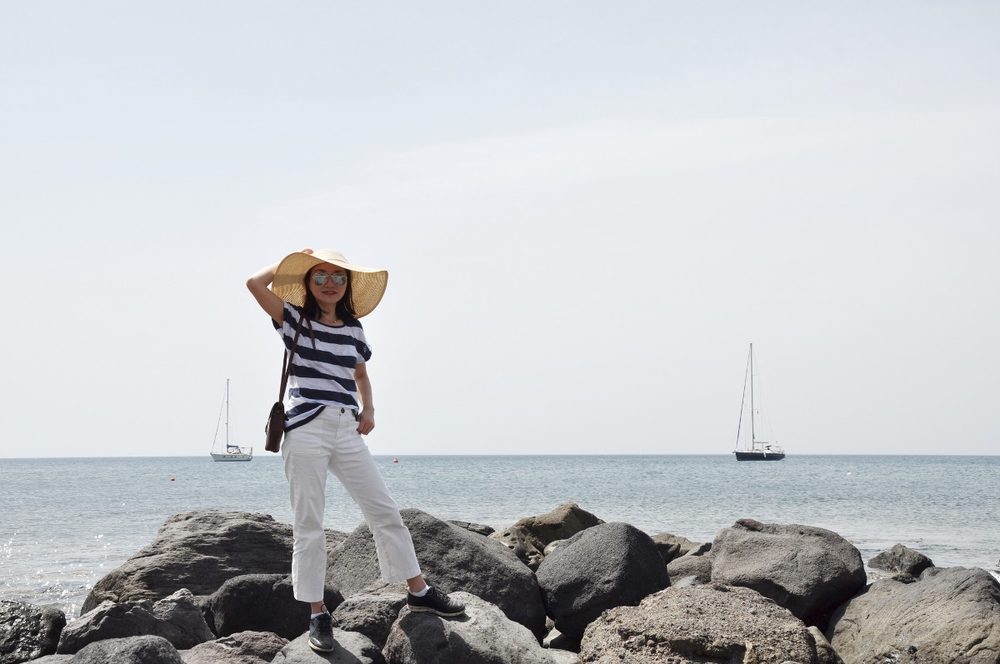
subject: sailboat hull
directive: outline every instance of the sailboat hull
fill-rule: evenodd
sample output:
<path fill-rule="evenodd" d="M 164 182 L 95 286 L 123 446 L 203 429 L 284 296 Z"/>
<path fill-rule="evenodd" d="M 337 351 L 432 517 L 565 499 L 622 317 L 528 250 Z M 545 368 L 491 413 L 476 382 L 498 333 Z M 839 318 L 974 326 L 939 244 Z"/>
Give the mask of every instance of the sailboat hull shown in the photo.
<path fill-rule="evenodd" d="M 784 459 L 786 455 L 782 452 L 768 452 L 757 450 L 738 450 L 734 452 L 738 461 L 775 461 Z"/>
<path fill-rule="evenodd" d="M 241 453 L 237 454 L 233 453 L 210 453 L 214 461 L 230 462 L 231 461 L 252 461 L 252 454 L 245 454 Z"/>

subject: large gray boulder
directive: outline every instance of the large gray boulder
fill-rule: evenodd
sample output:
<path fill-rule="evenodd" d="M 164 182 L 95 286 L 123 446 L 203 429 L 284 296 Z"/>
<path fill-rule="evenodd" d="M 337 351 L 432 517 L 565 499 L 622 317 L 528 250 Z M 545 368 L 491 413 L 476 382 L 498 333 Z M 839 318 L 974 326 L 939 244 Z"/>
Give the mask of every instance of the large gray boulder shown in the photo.
<path fill-rule="evenodd" d="M 510 619 L 527 627 L 539 637 L 544 634 L 545 612 L 535 575 L 506 547 L 501 543 L 434 517 L 416 509 L 405 509 L 400 512 L 411 533 L 421 569 L 429 583 L 445 593 L 460 591 L 469 592 L 497 605 Z M 378 583 L 381 578 L 373 538 L 366 524 L 362 524 L 328 556 L 327 582 L 341 591 L 346 599 Z"/>
<path fill-rule="evenodd" d="M 60 634 L 66 623 L 65 613 L 55 607 L 38 607 L 25 603 L 7 600 L 0 600 L 0 664 L 18 664 L 44 656 L 55 654 Z"/>
<path fill-rule="evenodd" d="M 927 568 L 916 582 L 907 583 L 891 579 L 877 580 L 865 592 L 850 600 L 833 615 L 827 634 L 832 645 L 846 662 L 891 662 L 899 664 L 937 663 L 996 664 L 1000 661 L 1000 585 L 985 569 L 957 568 Z"/>
<path fill-rule="evenodd" d="M 916 578 L 926 569 L 934 566 L 932 560 L 928 557 L 899 543 L 868 560 L 869 567 L 889 572 L 907 574 Z"/>
<path fill-rule="evenodd" d="M 288 644 L 288 640 L 269 632 L 246 631 L 232 634 L 228 636 L 203 643 L 180 653 L 185 664 L 266 664 L 272 661 L 281 650 Z"/>
<path fill-rule="evenodd" d="M 75 654 L 89 644 L 103 640 L 145 635 L 162 637 L 178 649 L 187 649 L 216 637 L 207 625 L 200 607 L 188 590 L 182 589 L 170 596 L 154 603 L 150 601 L 115 603 L 107 601 L 68 625 L 62 632 L 57 649 L 58 654 Z"/>
<path fill-rule="evenodd" d="M 651 538 L 641 531 L 626 523 L 605 523 L 582 531 L 567 540 L 546 557 L 536 574 L 548 614 L 554 619 L 556 629 L 572 639 L 579 640 L 587 625 L 607 609 L 623 605 L 636 605 L 644 597 L 668 586 L 670 582 L 664 562 Z"/>
<path fill-rule="evenodd" d="M 406 604 L 406 594 L 405 589 L 401 592 L 392 592 L 388 590 L 380 592 L 363 593 L 349 597 L 332 612 L 332 622 L 334 626 L 346 631 L 354 631 L 366 636 L 381 649 L 385 644 L 393 623 L 399 616 L 400 611 Z"/>
<path fill-rule="evenodd" d="M 385 659 L 377 647 L 365 635 L 333 628 L 333 634 L 335 643 L 334 650 L 329 653 L 318 653 L 311 649 L 308 643 L 308 634 L 303 635 L 286 645 L 273 659 L 273 664 L 385 664 Z"/>
<path fill-rule="evenodd" d="M 804 621 L 824 629 L 830 613 L 839 605 L 856 594 L 866 586 L 867 578 L 860 552 L 849 542 L 834 532 L 821 528 L 799 525 L 765 524 L 749 519 L 741 519 L 733 526 L 718 532 L 712 546 L 712 581 L 732 585 L 749 587 L 772 599 Z"/>
<path fill-rule="evenodd" d="M 185 664 L 177 651 L 166 639 L 158 636 L 147 635 L 124 638 L 115 638 L 91 643 L 74 655 L 71 659 L 72 664 Z"/>
<path fill-rule="evenodd" d="M 681 589 L 669 588 L 645 598 L 637 607 L 623 606 L 607 610 L 587 628 L 582 639 L 580 653 L 583 662 L 646 664 L 669 662 L 673 664 L 735 663 L 776 664 L 791 662 L 798 664 L 841 664 L 824 643 L 818 646 L 814 634 L 790 612 L 751 589 L 713 584 Z"/>
<path fill-rule="evenodd" d="M 225 636 L 238 632 L 272 632 L 286 639 L 294 639 L 309 629 L 309 605 L 294 598 L 290 576 L 277 574 L 253 574 L 235 577 L 228 580 L 204 602 L 204 613 L 216 635 Z M 334 587 L 326 586 L 323 600 L 331 612 L 343 601 L 341 594 Z"/>
<path fill-rule="evenodd" d="M 292 540 L 291 525 L 277 523 L 270 515 L 207 510 L 176 514 L 167 519 L 152 542 L 97 582 L 83 604 L 82 613 L 88 612 L 106 600 L 117 602 L 161 599 L 181 588 L 187 588 L 197 595 L 209 595 L 233 577 L 250 573 L 286 574 L 290 571 Z"/>
<path fill-rule="evenodd" d="M 466 605 L 466 615 L 457 618 L 445 619 L 429 613 L 413 613 L 404 607 L 399 618 L 393 625 L 383 651 L 387 664 L 538 664 L 554 664 L 558 661 L 550 650 L 541 647 L 533 634 L 525 627 L 508 619 L 498 607 L 471 594 L 460 592 L 454 596 Z"/>

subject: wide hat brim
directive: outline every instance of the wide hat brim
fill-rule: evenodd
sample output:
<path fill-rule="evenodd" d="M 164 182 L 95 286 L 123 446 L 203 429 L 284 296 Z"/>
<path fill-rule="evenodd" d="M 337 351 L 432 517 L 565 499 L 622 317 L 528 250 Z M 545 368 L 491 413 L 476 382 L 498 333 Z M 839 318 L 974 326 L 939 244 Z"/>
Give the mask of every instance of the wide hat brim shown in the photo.
<path fill-rule="evenodd" d="M 372 312 L 382 299 L 387 285 L 388 275 L 387 271 L 350 264 L 340 252 L 328 250 L 319 250 L 309 254 L 298 252 L 290 254 L 279 263 L 270 289 L 282 299 L 298 307 L 304 306 L 306 297 L 305 277 L 312 268 L 318 264 L 327 263 L 343 268 L 351 273 L 351 301 L 356 317 L 360 318 Z"/>

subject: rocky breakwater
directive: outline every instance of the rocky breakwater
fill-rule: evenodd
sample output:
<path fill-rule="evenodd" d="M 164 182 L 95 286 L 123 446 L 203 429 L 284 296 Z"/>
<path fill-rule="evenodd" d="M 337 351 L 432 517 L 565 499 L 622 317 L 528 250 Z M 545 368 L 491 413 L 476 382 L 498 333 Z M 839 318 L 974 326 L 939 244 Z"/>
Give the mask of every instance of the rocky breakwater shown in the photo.
<path fill-rule="evenodd" d="M 0 603 L 0 664 L 160 663 L 359 662 L 394 664 L 446 663 L 467 664 L 675 663 L 812 664 L 896 662 L 909 663 L 1000 663 L 1000 585 L 987 571 L 937 567 L 927 558 L 900 545 L 868 561 L 887 575 L 869 586 L 859 551 L 836 533 L 815 527 L 741 520 L 718 533 L 712 543 L 697 543 L 669 533 L 647 534 L 626 523 L 608 523 L 568 502 L 547 514 L 526 518 L 498 532 L 476 524 L 441 520 L 414 508 L 402 511 L 429 582 L 467 603 L 466 616 L 448 619 L 406 609 L 404 585 L 381 583 L 372 536 L 364 524 L 351 533 L 330 532 L 326 600 L 333 613 L 337 649 L 323 657 L 308 648 L 308 608 L 293 599 L 287 574 L 291 555 L 291 528 L 264 515 L 208 511 L 179 514 L 168 519 L 152 543 L 97 583 L 86 602 L 84 615 L 67 623 L 60 611 L 13 602 Z"/>

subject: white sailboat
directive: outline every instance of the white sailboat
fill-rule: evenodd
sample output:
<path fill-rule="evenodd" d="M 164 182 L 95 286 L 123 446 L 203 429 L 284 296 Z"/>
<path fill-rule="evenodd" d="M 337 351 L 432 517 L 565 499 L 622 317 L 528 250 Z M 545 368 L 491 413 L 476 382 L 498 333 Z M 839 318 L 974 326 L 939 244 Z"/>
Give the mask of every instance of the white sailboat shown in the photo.
<path fill-rule="evenodd" d="M 743 398 L 741 402 L 740 421 L 738 427 L 735 454 L 738 461 L 756 460 L 773 461 L 784 459 L 785 453 L 781 446 L 757 439 L 756 412 L 754 398 L 754 391 L 753 348 L 751 342 L 745 379 Z M 745 429 L 744 414 L 748 393 L 749 395 L 749 431 Z M 741 435 L 743 439 L 741 448 Z"/>
<path fill-rule="evenodd" d="M 211 456 L 214 461 L 230 462 L 239 461 L 252 461 L 253 448 L 244 448 L 230 443 L 229 426 L 229 380 L 227 378 L 223 409 L 220 413 L 215 436 L 212 447 Z M 221 425 L 223 410 L 225 414 L 225 430 L 224 447 L 221 452 L 215 452 L 218 441 L 219 425 Z"/>

